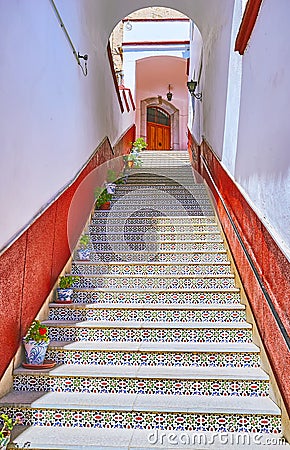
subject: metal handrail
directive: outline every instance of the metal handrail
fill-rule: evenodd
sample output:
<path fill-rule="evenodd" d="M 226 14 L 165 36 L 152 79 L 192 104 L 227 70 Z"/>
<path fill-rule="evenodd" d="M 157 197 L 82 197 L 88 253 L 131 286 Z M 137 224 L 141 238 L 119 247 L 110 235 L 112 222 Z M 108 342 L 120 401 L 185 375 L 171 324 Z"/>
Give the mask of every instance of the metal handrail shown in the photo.
<path fill-rule="evenodd" d="M 86 77 L 88 73 L 87 69 L 87 65 L 88 55 L 81 55 L 77 52 L 75 47 L 74 46 L 69 34 L 62 19 L 58 10 L 55 4 L 54 0 L 49 0 L 56 15 L 60 25 L 63 31 L 72 50 L 74 56 L 84 75 Z M 80 59 L 84 59 L 85 63 L 85 67 L 82 66 Z"/>

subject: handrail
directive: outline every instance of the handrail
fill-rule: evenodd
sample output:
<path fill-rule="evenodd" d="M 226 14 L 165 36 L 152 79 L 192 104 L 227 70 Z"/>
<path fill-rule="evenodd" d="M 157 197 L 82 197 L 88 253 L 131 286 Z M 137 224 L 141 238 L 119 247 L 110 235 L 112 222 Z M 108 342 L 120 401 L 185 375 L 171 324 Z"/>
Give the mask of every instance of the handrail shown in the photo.
<path fill-rule="evenodd" d="M 201 159 L 205 169 L 217 193 L 226 213 L 240 244 L 249 263 L 257 281 L 268 304 L 275 319 L 277 324 L 289 350 L 290 350 L 290 338 L 277 312 L 270 296 L 261 278 L 252 258 L 249 253 L 245 245 L 238 229 L 235 223 L 217 186 L 213 179 L 204 157 L 201 154 Z"/>
<path fill-rule="evenodd" d="M 77 52 L 75 48 L 68 32 L 63 22 L 59 12 L 55 4 L 54 0 L 49 0 L 56 15 L 60 25 L 63 31 L 72 50 L 74 56 L 83 73 L 84 76 L 87 76 L 88 73 L 87 68 L 87 63 L 88 55 L 84 55 L 82 56 Z M 85 60 L 85 67 L 83 67 L 80 61 L 80 58 Z"/>
<path fill-rule="evenodd" d="M 121 112 L 124 113 L 124 108 L 119 90 L 118 82 L 117 79 L 114 67 L 114 65 L 110 41 L 108 41 L 107 48 L 107 52 L 110 66 L 114 84 L 118 100 Z"/>

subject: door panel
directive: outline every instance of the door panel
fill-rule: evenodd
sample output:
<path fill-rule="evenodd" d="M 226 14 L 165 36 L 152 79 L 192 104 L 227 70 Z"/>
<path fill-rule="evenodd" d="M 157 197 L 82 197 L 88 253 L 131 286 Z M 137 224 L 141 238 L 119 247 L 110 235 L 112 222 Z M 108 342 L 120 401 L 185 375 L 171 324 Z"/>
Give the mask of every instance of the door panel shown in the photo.
<path fill-rule="evenodd" d="M 170 148 L 170 127 L 168 126 L 147 122 L 147 136 L 148 150 L 169 150 Z"/>

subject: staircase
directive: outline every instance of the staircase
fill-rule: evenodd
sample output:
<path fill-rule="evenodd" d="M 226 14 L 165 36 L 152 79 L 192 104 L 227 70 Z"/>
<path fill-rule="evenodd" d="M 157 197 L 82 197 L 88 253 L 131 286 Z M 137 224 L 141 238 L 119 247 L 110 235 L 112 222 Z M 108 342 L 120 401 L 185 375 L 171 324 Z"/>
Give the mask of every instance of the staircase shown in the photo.
<path fill-rule="evenodd" d="M 19 426 L 13 442 L 21 449 L 27 441 L 32 449 L 74 449 L 229 448 L 258 448 L 270 438 L 274 448 L 285 448 L 286 443 L 281 441 L 281 418 L 279 409 L 269 396 L 269 378 L 260 366 L 259 348 L 252 343 L 252 327 L 246 320 L 246 314 L 209 193 L 205 185 L 194 178 L 186 152 L 147 152 L 143 153 L 143 168 L 131 170 L 127 184 L 118 186 L 110 211 L 96 211 L 89 227 L 91 242 L 91 256 L 88 262 L 73 261 L 72 273 L 80 276 L 74 290 L 74 302 L 69 305 L 51 303 L 48 322 L 51 342 L 46 359 L 58 362 L 54 369 L 33 371 L 19 367 L 14 374 L 14 390 L 1 400 L 1 409 L 22 417 L 25 427 Z"/>

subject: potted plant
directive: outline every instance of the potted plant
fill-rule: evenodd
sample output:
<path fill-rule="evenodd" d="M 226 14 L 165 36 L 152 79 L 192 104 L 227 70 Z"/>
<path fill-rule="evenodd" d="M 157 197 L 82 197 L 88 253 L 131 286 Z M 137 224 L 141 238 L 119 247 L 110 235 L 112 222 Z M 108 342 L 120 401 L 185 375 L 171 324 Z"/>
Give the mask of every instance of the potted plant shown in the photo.
<path fill-rule="evenodd" d="M 72 299 L 71 298 L 73 293 L 73 289 L 72 287 L 75 282 L 79 281 L 79 277 L 77 276 L 73 276 L 69 275 L 71 276 L 64 276 L 60 277 L 59 287 L 57 289 L 58 298 L 57 303 L 72 303 Z"/>
<path fill-rule="evenodd" d="M 89 242 L 90 244 L 90 239 L 89 235 L 82 235 L 79 241 L 79 247 L 77 253 L 79 261 L 80 260 L 89 260 L 90 254 L 90 249 L 88 248 Z"/>
<path fill-rule="evenodd" d="M 34 320 L 27 333 L 23 338 L 23 342 L 25 351 L 26 363 L 30 365 L 41 365 L 43 364 L 47 348 L 49 344 L 48 329 L 38 320 Z"/>
<path fill-rule="evenodd" d="M 21 420 L 17 417 L 15 421 L 7 415 L 5 414 L 1 414 L 0 419 L 0 428 L 1 426 L 0 433 L 0 450 L 6 450 L 8 444 L 10 440 L 11 433 L 15 425 L 20 424 Z"/>
<path fill-rule="evenodd" d="M 110 205 L 112 197 L 112 194 L 108 193 L 106 188 L 97 188 L 95 189 L 96 207 L 97 209 L 106 210 L 110 209 Z"/>
<path fill-rule="evenodd" d="M 145 150 L 148 145 L 145 141 L 144 138 L 140 137 L 139 136 L 132 144 L 132 152 L 136 152 L 139 153 L 141 151 Z"/>

